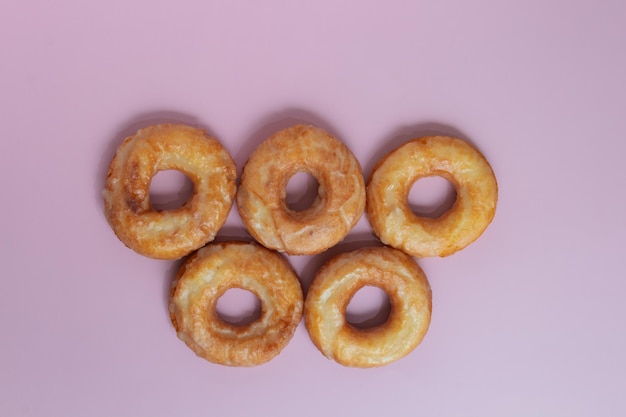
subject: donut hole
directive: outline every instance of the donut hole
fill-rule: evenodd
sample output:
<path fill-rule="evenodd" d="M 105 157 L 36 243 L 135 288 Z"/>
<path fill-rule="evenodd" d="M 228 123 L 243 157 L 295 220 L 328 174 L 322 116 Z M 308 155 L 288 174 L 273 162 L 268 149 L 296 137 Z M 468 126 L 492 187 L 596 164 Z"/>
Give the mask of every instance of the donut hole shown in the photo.
<path fill-rule="evenodd" d="M 439 218 L 453 207 L 457 197 L 456 190 L 453 184 L 446 179 L 440 176 L 430 176 L 418 179 L 411 188 L 408 195 L 408 203 L 409 207 L 414 214 L 420 217 L 435 218 Z"/>
<path fill-rule="evenodd" d="M 361 329 L 370 329 L 382 325 L 388 320 L 391 310 L 391 305 L 389 297 L 385 291 L 378 287 L 374 286 L 364 286 L 355 293 L 349 302 L 346 308 L 345 316 L 347 323 L 356 328 Z"/>
<path fill-rule="evenodd" d="M 158 172 L 151 180 L 149 189 L 150 197 L 150 203 L 153 210 L 160 211 L 174 210 L 180 208 L 193 196 L 194 186 L 190 178 L 181 171 L 173 170 L 164 170 Z"/>
<path fill-rule="evenodd" d="M 312 207 L 318 196 L 319 183 L 315 177 L 309 173 L 301 171 L 296 173 L 289 178 L 286 187 L 285 202 L 288 209 L 293 211 L 300 212 Z"/>
<path fill-rule="evenodd" d="M 229 324 L 237 326 L 249 325 L 260 318 L 262 311 L 260 299 L 252 292 L 239 288 L 231 288 L 224 293 L 217 301 L 216 306 L 216 313 L 221 320 Z"/>

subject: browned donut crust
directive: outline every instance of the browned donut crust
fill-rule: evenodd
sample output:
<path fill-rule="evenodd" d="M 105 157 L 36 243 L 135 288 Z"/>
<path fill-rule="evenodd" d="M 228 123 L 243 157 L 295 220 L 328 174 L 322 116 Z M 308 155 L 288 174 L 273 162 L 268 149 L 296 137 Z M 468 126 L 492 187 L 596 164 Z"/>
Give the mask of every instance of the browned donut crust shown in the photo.
<path fill-rule="evenodd" d="M 494 217 L 498 194 L 496 178 L 488 162 L 478 150 L 463 140 L 450 137 L 434 136 L 411 140 L 388 154 L 375 166 L 367 187 L 367 215 L 375 233 L 383 242 L 416 257 L 448 256 L 462 249 L 474 241 L 483 233 Z M 457 196 L 453 207 L 438 218 L 421 217 L 414 214 L 408 205 L 408 195 L 413 184 L 419 179 L 428 176 L 439 176 L 448 180 L 455 188 Z"/>
<path fill-rule="evenodd" d="M 421 269 L 411 257 L 397 250 L 386 247 L 361 249 L 340 255 L 327 262 L 317 273 L 306 297 L 304 314 L 306 327 L 313 342 L 324 356 L 346 366 L 357 367 L 373 367 L 385 365 L 402 358 L 413 350 L 422 340 L 426 333 L 430 323 L 432 304 L 432 293 L 426 277 Z M 387 293 L 391 304 L 391 311 L 386 323 L 369 329 L 358 329 L 350 325 L 345 318 L 347 306 L 356 292 L 367 285 L 379 287 Z"/>
<path fill-rule="evenodd" d="M 140 130 L 133 136 L 126 138 L 118 148 L 109 168 L 104 190 L 105 215 L 114 232 L 123 243 L 140 254 L 157 259 L 176 259 L 184 256 L 213 240 L 217 232 L 225 222 L 234 200 L 237 172 L 235 164 L 229 154 L 217 140 L 206 135 L 204 131 L 193 127 L 173 124 L 163 124 L 150 126 Z M 177 170 L 187 175 L 194 184 L 193 196 L 181 208 L 160 212 L 153 210 L 150 203 L 149 189 L 152 178 L 160 170 Z"/>
<path fill-rule="evenodd" d="M 287 345 L 302 317 L 303 297 L 299 280 L 288 262 L 279 254 L 253 243 L 234 242 L 218 244 L 210 244 L 196 252 L 180 269 L 173 284 L 169 308 L 171 319 L 179 337 L 199 356 L 211 362 L 232 366 L 256 366 L 271 360 Z M 220 319 L 216 310 L 217 300 L 230 288 L 238 288 L 250 291 L 260 299 L 262 311 L 258 320 L 246 325 L 233 325 Z"/>
<path fill-rule="evenodd" d="M 240 185 L 237 192 L 237 204 L 242 221 L 251 235 L 264 246 L 293 255 L 317 254 L 333 246 L 344 238 L 361 217 L 365 203 L 365 187 L 360 164 L 345 145 L 321 129 L 307 125 L 297 125 L 276 133 L 260 145 L 252 154 L 244 167 Z M 307 172 L 319 182 L 318 197 L 309 209 L 302 211 L 289 210 L 285 201 L 287 182 L 296 172 Z"/>

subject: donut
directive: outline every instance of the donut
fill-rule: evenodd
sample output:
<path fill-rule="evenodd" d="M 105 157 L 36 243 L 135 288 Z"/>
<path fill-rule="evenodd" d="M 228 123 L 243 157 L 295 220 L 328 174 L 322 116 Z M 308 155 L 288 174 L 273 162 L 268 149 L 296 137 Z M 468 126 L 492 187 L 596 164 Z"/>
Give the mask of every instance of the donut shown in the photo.
<path fill-rule="evenodd" d="M 405 356 L 415 349 L 425 336 L 430 323 L 432 304 L 432 295 L 429 283 L 422 270 L 411 257 L 398 250 L 387 247 L 374 247 L 360 249 L 338 255 L 322 266 L 314 278 L 306 296 L 304 315 L 306 328 L 313 342 L 323 355 L 345 366 L 364 368 L 382 366 L 393 362 Z M 348 323 L 346 319 L 346 309 L 354 294 L 365 286 L 377 286 L 389 296 L 391 311 L 386 322 L 373 328 L 359 329 Z"/>
<path fill-rule="evenodd" d="M 231 366 L 256 366 L 271 360 L 287 345 L 302 317 L 303 305 L 303 295 L 299 281 L 294 271 L 282 256 L 255 243 L 230 242 L 220 244 L 212 243 L 199 250 L 184 263 L 173 282 L 169 307 L 171 320 L 179 338 L 198 356 L 214 363 Z M 257 320 L 245 325 L 236 325 L 225 322 L 218 315 L 216 310 L 217 300 L 230 288 L 238 288 L 250 291 L 261 300 L 261 315 Z"/>
<path fill-rule="evenodd" d="M 233 203 L 236 190 L 237 169 L 229 154 L 217 140 L 206 135 L 204 131 L 193 127 L 175 124 L 159 124 L 140 129 L 135 135 L 126 138 L 120 146 L 110 164 L 103 192 L 106 218 L 118 238 L 128 247 L 140 254 L 157 259 L 179 259 L 213 240 L 217 232 L 225 222 Z M 161 170 L 177 170 L 189 177 L 194 186 L 193 196 L 181 207 L 173 210 L 157 211 L 151 207 L 149 189 L 152 178 Z"/>
<path fill-rule="evenodd" d="M 491 167 L 482 154 L 467 142 L 457 138 L 440 136 L 430 136 L 411 140 L 386 155 L 374 168 L 367 185 L 367 217 L 375 233 L 383 243 L 416 257 L 448 256 L 462 249 L 474 241 L 483 233 L 494 217 L 498 193 L 497 182 Z M 450 209 L 437 218 L 421 217 L 411 211 L 408 201 L 408 195 L 413 184 L 422 177 L 439 176 L 449 181 L 456 189 L 456 201 Z"/>
<path fill-rule="evenodd" d="M 297 125 L 277 132 L 257 147 L 244 166 L 236 200 L 241 219 L 249 233 L 265 247 L 292 255 L 310 255 L 319 253 L 333 246 L 344 238 L 362 216 L 365 204 L 365 186 L 360 164 L 349 149 L 338 140 L 320 128 L 309 125 Z M 316 179 L 319 185 L 318 195 L 310 208 L 300 211 L 291 210 L 286 203 L 286 187 L 290 178 L 298 172 L 308 173 Z"/>

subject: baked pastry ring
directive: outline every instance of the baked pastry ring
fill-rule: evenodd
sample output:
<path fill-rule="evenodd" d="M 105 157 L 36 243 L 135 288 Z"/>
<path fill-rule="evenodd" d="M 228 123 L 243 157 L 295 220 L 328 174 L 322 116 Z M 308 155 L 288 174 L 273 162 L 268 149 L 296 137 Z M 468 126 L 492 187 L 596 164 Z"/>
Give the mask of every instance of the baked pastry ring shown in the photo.
<path fill-rule="evenodd" d="M 432 136 L 411 140 L 388 154 L 375 166 L 367 187 L 367 216 L 374 231 L 382 242 L 416 257 L 448 256 L 462 249 L 477 239 L 487 227 L 494 217 L 498 194 L 497 182 L 489 163 L 477 149 L 461 139 L 439 136 Z M 419 179 L 428 176 L 440 176 L 449 181 L 456 189 L 456 200 L 452 208 L 438 218 L 421 217 L 414 214 L 408 205 L 408 195 L 413 184 Z"/>
<path fill-rule="evenodd" d="M 214 238 L 217 232 L 225 222 L 234 200 L 237 172 L 235 164 L 229 154 L 217 140 L 206 135 L 204 131 L 193 127 L 173 124 L 162 124 L 150 126 L 140 130 L 133 136 L 126 138 L 118 148 L 109 168 L 104 190 L 105 215 L 118 238 L 128 247 L 145 256 L 160 259 L 175 259 L 180 258 L 203 246 Z M 179 170 L 188 176 L 194 185 L 193 196 L 180 208 L 161 212 L 152 210 L 149 189 L 151 181 L 159 170 Z"/>
<path fill-rule="evenodd" d="M 237 192 L 237 203 L 240 216 L 249 233 L 259 242 L 268 248 L 294 255 L 317 254 L 333 246 L 344 238 L 361 217 L 365 203 L 365 186 L 360 164 L 349 149 L 339 141 L 321 129 L 307 125 L 297 125 L 276 133 L 260 145 L 252 154 L 243 169 L 240 185 Z M 311 207 L 302 211 L 291 210 L 286 203 L 286 187 L 290 177 L 299 172 L 307 172 L 319 182 L 318 195 Z"/>
<path fill-rule="evenodd" d="M 287 261 L 279 254 L 253 243 L 234 242 L 218 244 L 212 243 L 196 252 L 180 269 L 173 283 L 169 308 L 171 319 L 179 337 L 199 356 L 211 362 L 232 366 L 256 366 L 271 360 L 287 345 L 302 317 L 303 297 L 299 280 Z M 234 325 L 221 320 L 216 311 L 217 300 L 230 288 L 238 288 L 250 291 L 260 299 L 262 312 L 258 319 L 247 325 Z"/>
<path fill-rule="evenodd" d="M 385 365 L 402 358 L 413 350 L 422 340 L 426 333 L 430 323 L 432 304 L 432 293 L 426 277 L 421 269 L 411 257 L 395 249 L 386 247 L 360 249 L 339 255 L 328 262 L 318 271 L 310 287 L 306 298 L 304 315 L 306 327 L 313 342 L 324 356 L 346 366 L 357 367 L 373 367 Z M 377 286 L 387 293 L 391 306 L 391 312 L 386 322 L 376 327 L 365 329 L 358 329 L 347 322 L 345 317 L 348 304 L 356 292 L 363 286 Z"/>

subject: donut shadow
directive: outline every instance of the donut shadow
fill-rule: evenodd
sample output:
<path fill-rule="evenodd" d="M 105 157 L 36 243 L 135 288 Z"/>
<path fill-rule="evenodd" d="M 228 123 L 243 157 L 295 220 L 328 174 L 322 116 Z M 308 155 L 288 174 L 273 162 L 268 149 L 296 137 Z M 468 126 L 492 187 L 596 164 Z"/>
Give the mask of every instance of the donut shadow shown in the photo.
<path fill-rule="evenodd" d="M 223 226 L 217 234 L 214 240 L 207 244 L 216 243 L 242 242 L 257 243 L 254 239 L 247 231 L 243 226 L 241 227 L 227 225 Z"/>
<path fill-rule="evenodd" d="M 154 211 L 165 211 L 177 209 L 184 206 L 193 196 L 194 189 L 194 185 L 191 179 L 180 171 L 170 170 L 158 172 L 152 180 L 149 191 L 150 195 L 150 203 Z"/>
<path fill-rule="evenodd" d="M 457 199 L 457 192 L 454 184 L 444 178 L 438 177 L 426 177 L 418 180 L 409 191 L 408 200 L 408 207 L 416 216 L 435 219 L 439 218 L 452 209 Z M 424 201 L 424 196 L 430 197 Z M 441 180 L 433 183 L 435 179 Z"/>
<path fill-rule="evenodd" d="M 366 164 L 362 163 L 364 178 L 368 182 L 374 167 L 389 153 L 412 139 L 428 136 L 452 136 L 463 140 L 476 147 L 466 134 L 454 126 L 434 121 L 429 121 L 403 126 L 395 129 L 381 141 L 383 145 L 376 150 L 369 158 Z"/>
<path fill-rule="evenodd" d="M 317 114 L 307 110 L 296 107 L 292 107 L 275 112 L 263 117 L 254 125 L 258 126 L 249 134 L 247 139 L 235 154 L 234 158 L 240 175 L 249 157 L 259 145 L 275 133 L 279 131 L 298 124 L 311 124 L 324 130 L 341 141 L 341 135 L 333 125 L 325 119 Z"/>
<path fill-rule="evenodd" d="M 148 112 L 138 114 L 127 121 L 120 124 L 100 153 L 100 159 L 95 176 L 95 197 L 99 206 L 104 210 L 104 201 L 102 195 L 109 166 L 118 148 L 124 140 L 126 138 L 133 135 L 140 129 L 151 125 L 163 123 L 173 123 L 184 124 L 205 130 L 209 136 L 217 137 L 211 129 L 203 123 L 197 117 L 187 114 L 174 111 L 164 110 Z"/>
<path fill-rule="evenodd" d="M 165 269 L 165 273 L 163 289 L 163 295 L 164 299 L 166 320 L 173 330 L 169 309 L 169 305 L 173 287 L 173 284 L 177 275 L 179 271 L 185 263 L 195 252 L 180 259 L 171 262 L 171 264 Z"/>
<path fill-rule="evenodd" d="M 366 285 L 366 286 L 357 291 L 347 307 L 345 314 L 346 321 L 354 328 L 361 330 L 372 329 L 383 325 L 388 321 L 392 308 L 391 301 L 388 294 L 380 288 Z M 357 303 L 357 307 L 353 306 Z"/>

